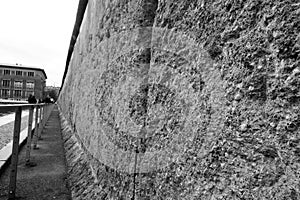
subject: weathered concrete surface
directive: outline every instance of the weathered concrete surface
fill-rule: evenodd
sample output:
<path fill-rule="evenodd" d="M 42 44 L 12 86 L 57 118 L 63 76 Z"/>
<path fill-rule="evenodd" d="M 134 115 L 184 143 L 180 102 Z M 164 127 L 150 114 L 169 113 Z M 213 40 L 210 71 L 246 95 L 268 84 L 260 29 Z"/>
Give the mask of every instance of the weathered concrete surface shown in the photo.
<path fill-rule="evenodd" d="M 101 193 L 103 199 L 289 199 L 300 199 L 299 170 L 300 141 L 299 134 L 299 101 L 300 71 L 299 64 L 300 42 L 300 5 L 298 1 L 219 0 L 209 1 L 193 0 L 189 1 L 169 0 L 160 1 L 132 0 L 91 0 L 89 4 L 79 38 L 76 45 L 59 101 L 61 111 L 70 127 L 68 134 L 73 138 L 71 143 L 80 151 L 82 162 L 87 171 L 83 173 L 79 170 L 70 171 L 74 177 L 82 177 L 72 183 L 76 186 L 89 172 L 92 178 L 87 179 L 80 191 L 75 190 L 73 195 L 79 198 L 85 191 L 94 192 L 94 197 Z M 98 189 L 87 189 L 92 186 Z"/>

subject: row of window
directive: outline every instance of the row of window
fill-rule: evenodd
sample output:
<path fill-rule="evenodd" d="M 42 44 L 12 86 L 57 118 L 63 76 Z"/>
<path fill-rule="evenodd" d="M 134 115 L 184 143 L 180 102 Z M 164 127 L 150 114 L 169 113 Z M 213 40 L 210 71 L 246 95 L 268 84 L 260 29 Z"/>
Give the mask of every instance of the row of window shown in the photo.
<path fill-rule="evenodd" d="M 23 81 L 14 81 L 14 87 L 21 88 L 23 87 Z M 2 86 L 5 87 L 10 87 L 11 81 L 9 80 L 2 80 Z M 34 82 L 26 82 L 26 88 L 33 89 L 34 87 Z"/>
<path fill-rule="evenodd" d="M 29 72 L 19 71 L 7 70 L 3 70 L 3 74 L 6 75 L 13 75 L 22 76 L 26 76 L 33 77 L 34 76 L 34 72 Z"/>
<path fill-rule="evenodd" d="M 12 92 L 8 89 L 2 89 L 1 92 L 1 96 L 4 97 L 10 97 L 10 92 Z M 22 90 L 14 90 L 13 92 L 13 96 L 16 97 L 22 97 Z M 33 95 L 34 95 L 34 92 L 32 91 L 27 91 L 26 90 L 25 95 L 27 98 L 30 94 Z"/>

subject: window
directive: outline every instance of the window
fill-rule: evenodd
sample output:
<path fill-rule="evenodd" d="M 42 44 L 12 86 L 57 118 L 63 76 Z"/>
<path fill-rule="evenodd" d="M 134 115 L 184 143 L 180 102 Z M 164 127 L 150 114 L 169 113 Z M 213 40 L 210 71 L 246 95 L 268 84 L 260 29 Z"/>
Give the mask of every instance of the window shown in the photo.
<path fill-rule="evenodd" d="M 11 71 L 11 75 L 15 75 L 15 71 Z"/>
<path fill-rule="evenodd" d="M 18 88 L 22 88 L 23 86 L 23 82 L 21 81 L 15 81 L 14 83 L 14 87 Z"/>
<path fill-rule="evenodd" d="M 1 91 L 2 97 L 9 97 L 10 95 L 10 90 L 8 89 L 2 89 Z"/>
<path fill-rule="evenodd" d="M 28 72 L 28 76 L 34 77 L 32 76 L 34 76 L 34 72 Z"/>
<path fill-rule="evenodd" d="M 4 75 L 10 75 L 10 70 L 4 70 Z"/>
<path fill-rule="evenodd" d="M 26 91 L 26 95 L 25 95 L 28 99 L 29 95 L 30 95 L 34 96 L 34 92 L 32 91 Z"/>
<path fill-rule="evenodd" d="M 2 82 L 2 86 L 5 87 L 9 87 L 10 85 L 10 80 L 3 80 Z"/>
<path fill-rule="evenodd" d="M 26 76 L 27 76 L 27 72 L 23 72 L 23 75 Z"/>
<path fill-rule="evenodd" d="M 22 93 L 22 91 L 20 90 L 15 90 L 14 92 L 14 96 L 17 97 L 21 97 Z"/>
<path fill-rule="evenodd" d="M 16 71 L 16 75 L 18 76 L 22 76 L 22 71 Z"/>
<path fill-rule="evenodd" d="M 27 82 L 26 84 L 26 88 L 31 89 L 35 88 L 34 87 L 34 82 Z"/>

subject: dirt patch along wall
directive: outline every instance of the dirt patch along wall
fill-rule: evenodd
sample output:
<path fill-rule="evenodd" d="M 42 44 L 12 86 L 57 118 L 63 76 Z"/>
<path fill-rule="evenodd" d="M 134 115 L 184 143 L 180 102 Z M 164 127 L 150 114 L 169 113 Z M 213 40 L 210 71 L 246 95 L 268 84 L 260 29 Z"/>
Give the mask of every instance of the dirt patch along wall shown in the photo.
<path fill-rule="evenodd" d="M 179 199 L 299 199 L 299 193 L 299 128 L 299 97 L 300 5 L 297 1 L 264 1 L 250 0 L 242 1 L 228 0 L 202 1 L 198 0 L 184 1 L 141 1 L 135 0 L 117 1 L 90 1 L 59 100 L 60 108 L 70 127 L 71 131 L 85 156 L 84 161 L 90 171 L 93 183 L 86 182 L 86 188 L 91 183 L 95 196 L 99 194 L 108 199 L 158 199 L 162 198 Z M 79 169 L 73 173 L 81 173 Z"/>

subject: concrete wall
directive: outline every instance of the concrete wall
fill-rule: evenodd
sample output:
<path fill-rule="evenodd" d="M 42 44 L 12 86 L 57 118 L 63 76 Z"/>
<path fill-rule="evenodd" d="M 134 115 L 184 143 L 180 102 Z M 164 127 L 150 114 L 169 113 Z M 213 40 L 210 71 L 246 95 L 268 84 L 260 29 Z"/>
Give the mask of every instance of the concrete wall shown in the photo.
<path fill-rule="evenodd" d="M 90 0 L 59 99 L 59 104 L 64 125 L 64 134 L 70 177 L 70 183 L 74 199 L 299 199 L 300 149 L 299 127 L 300 123 L 299 107 L 300 69 L 299 64 L 300 42 L 300 4 L 292 0 L 281 1 L 237 0 L 216 0 L 212 1 L 196 0 L 185 1 L 173 0 Z"/>

